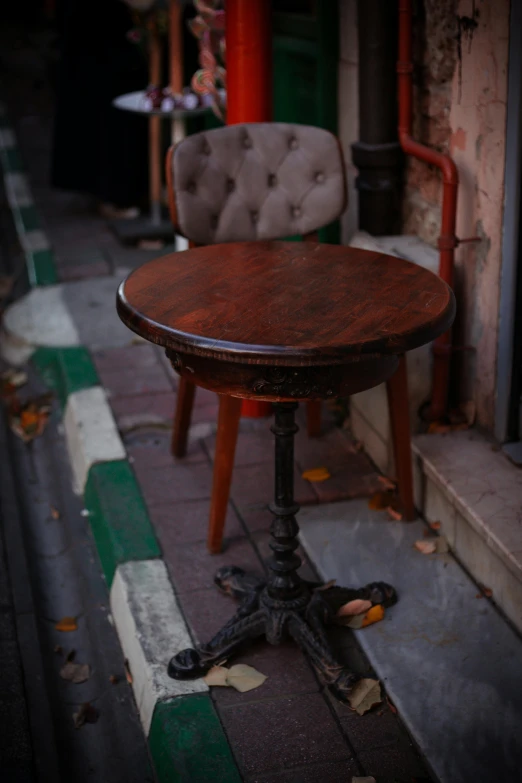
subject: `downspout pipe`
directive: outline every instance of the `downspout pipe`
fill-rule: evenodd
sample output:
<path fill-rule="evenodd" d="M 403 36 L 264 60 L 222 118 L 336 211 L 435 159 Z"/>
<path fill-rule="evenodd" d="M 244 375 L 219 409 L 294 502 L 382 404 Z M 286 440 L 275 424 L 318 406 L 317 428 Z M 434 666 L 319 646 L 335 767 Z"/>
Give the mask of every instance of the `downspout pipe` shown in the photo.
<path fill-rule="evenodd" d="M 412 74 L 413 70 L 412 53 L 412 0 L 399 0 L 399 47 L 397 67 L 398 83 L 398 101 L 399 109 L 398 130 L 399 142 L 404 153 L 441 169 L 443 182 L 443 194 L 441 224 L 441 232 L 438 242 L 440 256 L 439 265 L 439 276 L 453 288 L 454 264 L 454 252 L 459 242 L 456 236 L 457 193 L 459 180 L 456 164 L 450 156 L 438 152 L 412 139 Z M 431 407 L 429 416 L 431 420 L 440 420 L 445 414 L 447 409 L 451 352 L 451 332 L 448 331 L 435 340 L 433 347 L 433 373 Z"/>
<path fill-rule="evenodd" d="M 356 185 L 359 196 L 359 228 L 374 236 L 399 234 L 401 219 L 401 177 L 403 156 L 397 136 L 397 80 L 395 69 L 397 58 L 397 6 L 389 0 L 366 0 L 358 5 L 359 87 L 359 140 L 352 145 L 352 160 L 358 171 Z"/>

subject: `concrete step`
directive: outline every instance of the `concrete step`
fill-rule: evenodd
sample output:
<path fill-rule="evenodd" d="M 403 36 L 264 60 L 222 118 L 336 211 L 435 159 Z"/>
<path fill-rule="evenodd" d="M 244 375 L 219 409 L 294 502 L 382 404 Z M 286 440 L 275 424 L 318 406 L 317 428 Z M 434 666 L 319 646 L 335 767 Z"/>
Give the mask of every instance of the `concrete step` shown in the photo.
<path fill-rule="evenodd" d="M 452 554 L 423 555 L 412 546 L 427 528 L 423 522 L 406 523 L 392 521 L 385 512 L 369 510 L 367 501 L 355 500 L 348 502 L 303 508 L 298 515 L 303 545 L 324 580 L 335 579 L 339 585 L 360 586 L 375 580 L 383 580 L 396 586 L 399 602 L 386 611 L 383 621 L 355 633 L 411 735 L 441 783 L 487 783 L 519 780 L 522 761 L 520 730 L 522 719 L 522 640 L 487 597 L 478 598 L 477 586 Z"/>
<path fill-rule="evenodd" d="M 414 439 L 414 469 L 416 504 L 428 521 L 440 521 L 441 528 L 452 550 L 474 579 L 491 589 L 493 600 L 520 632 L 522 632 L 522 470 L 514 466 L 494 444 L 478 432 L 471 430 L 444 434 L 417 435 Z"/>

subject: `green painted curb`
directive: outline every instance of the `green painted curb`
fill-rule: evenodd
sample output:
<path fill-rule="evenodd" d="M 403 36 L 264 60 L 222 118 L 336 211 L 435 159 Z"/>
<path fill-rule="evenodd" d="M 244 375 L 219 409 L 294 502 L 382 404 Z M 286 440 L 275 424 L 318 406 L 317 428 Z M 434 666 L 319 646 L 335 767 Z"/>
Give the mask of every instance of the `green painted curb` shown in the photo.
<path fill-rule="evenodd" d="M 42 226 L 38 211 L 34 204 L 17 204 L 14 196 L 8 199 L 19 241 L 24 251 L 29 281 L 32 286 L 39 286 L 56 284 L 58 279 L 53 251 L 49 248 L 31 249 L 30 233 L 34 231 L 41 231 Z M 8 174 L 24 172 L 23 162 L 15 139 L 15 144 L 5 148 L 0 142 L 0 164 L 2 168 L 4 177 Z M 0 105 L 0 129 L 9 130 L 14 137 L 14 132 L 4 107 Z"/>
<path fill-rule="evenodd" d="M 31 357 L 33 362 L 45 383 L 56 392 L 62 409 L 65 409 L 68 396 L 73 393 L 100 384 L 99 378 L 88 351 L 82 346 L 76 347 L 56 348 L 42 347 L 37 349 Z"/>
<path fill-rule="evenodd" d="M 91 467 L 84 492 L 84 500 L 103 570 L 109 587 L 112 582 L 117 565 L 133 560 L 143 560 L 161 557 L 161 551 L 148 515 L 146 506 L 132 469 L 127 460 L 97 463 Z"/>
<path fill-rule="evenodd" d="M 174 699 L 158 703 L 154 711 L 149 738 L 149 747 L 159 783 L 241 783 L 242 779 L 234 761 L 225 733 L 215 709 L 208 694 L 197 694 L 189 696 L 181 696 Z"/>

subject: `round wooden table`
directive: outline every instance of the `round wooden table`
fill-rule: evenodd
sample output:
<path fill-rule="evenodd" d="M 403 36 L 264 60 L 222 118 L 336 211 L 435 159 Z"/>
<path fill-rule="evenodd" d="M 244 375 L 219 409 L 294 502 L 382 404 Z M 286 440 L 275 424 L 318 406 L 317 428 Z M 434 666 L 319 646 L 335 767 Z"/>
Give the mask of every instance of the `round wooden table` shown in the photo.
<path fill-rule="evenodd" d="M 304 649 L 323 680 L 340 699 L 345 699 L 357 678 L 333 656 L 324 630 L 342 604 L 356 597 L 387 605 L 397 600 L 394 588 L 378 581 L 360 589 L 333 587 L 322 590 L 298 577 L 296 504 L 293 498 L 293 440 L 297 428 L 293 419 L 297 401 L 345 396 L 367 389 L 388 379 L 397 367 L 398 355 L 434 339 L 450 327 L 456 311 L 452 290 L 434 274 L 406 261 L 378 253 L 344 247 L 310 243 L 254 242 L 207 246 L 155 259 L 132 272 L 119 289 L 116 302 L 119 316 L 128 327 L 146 339 L 163 346 L 176 371 L 198 385 L 222 394 L 274 402 L 275 412 L 275 498 L 269 509 L 272 514 L 270 575 L 266 583 L 231 565 L 219 570 L 214 581 L 223 591 L 241 600 L 239 611 L 208 644 L 176 653 L 169 664 L 169 674 L 177 679 L 199 677 L 216 663 L 229 657 L 244 640 L 264 635 L 274 645 L 289 633 Z"/>

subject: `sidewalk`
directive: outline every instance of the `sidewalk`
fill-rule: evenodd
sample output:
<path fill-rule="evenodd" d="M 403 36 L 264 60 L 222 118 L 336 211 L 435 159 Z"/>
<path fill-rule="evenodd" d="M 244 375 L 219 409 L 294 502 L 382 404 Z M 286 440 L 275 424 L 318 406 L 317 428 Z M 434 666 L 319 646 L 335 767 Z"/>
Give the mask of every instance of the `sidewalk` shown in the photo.
<path fill-rule="evenodd" d="M 100 469 L 119 470 L 128 460 L 146 505 L 143 524 L 151 525 L 161 550 L 152 548 L 142 563 L 157 564 L 164 560 L 174 589 L 172 600 L 181 608 L 180 629 L 188 628 L 195 640 L 205 640 L 234 612 L 234 603 L 217 593 L 212 583 L 213 572 L 222 564 L 233 563 L 261 573 L 267 556 L 269 516 L 266 505 L 272 494 L 272 440 L 268 421 L 242 420 L 223 555 L 209 556 L 205 547 L 217 407 L 215 394 L 198 390 L 187 459 L 174 462 L 169 452 L 170 427 L 175 400 L 176 378 L 158 347 L 138 343 L 117 319 L 113 303 L 117 284 L 127 271 L 158 253 L 120 247 L 102 220 L 88 210 L 88 202 L 78 195 L 54 193 L 47 185 L 52 94 L 46 81 L 35 91 L 30 72 L 46 70 L 31 31 L 22 35 L 34 61 L 10 83 L 8 101 L 43 232 L 52 247 L 57 280 L 65 284 L 57 289 L 42 289 L 41 308 L 47 291 L 72 323 L 76 334 L 71 344 L 63 331 L 65 345 L 86 346 L 107 396 L 123 447 L 123 459 L 93 460 Z M 245 695 L 215 687 L 210 694 L 218 726 L 232 754 L 233 763 L 219 780 L 271 781 L 283 783 L 347 783 L 353 775 L 373 775 L 379 780 L 422 781 L 430 777 L 398 719 L 387 706 L 361 717 L 330 699 L 299 650 L 289 643 L 275 649 L 261 641 L 236 660 L 253 665 L 269 677 L 262 687 Z M 378 487 L 377 475 L 365 455 L 357 452 L 347 434 L 327 421 L 323 437 L 309 442 L 301 427 L 296 450 L 296 497 L 302 504 L 314 504 L 370 494 Z M 98 546 L 109 584 L 116 571 L 112 595 L 132 595 L 132 584 L 124 580 L 134 573 L 132 561 L 142 559 L 123 550 L 110 566 Z M 345 629 L 337 637 L 340 655 L 355 671 L 366 673 L 372 670 L 353 635 Z M 314 486 L 300 478 L 303 469 L 327 464 L 333 478 Z M 119 481 L 105 482 L 104 510 L 121 497 Z M 159 720 L 157 709 L 143 721 L 152 747 Z M 71 386 L 64 408 L 74 395 L 98 389 L 98 381 Z M 159 780 L 196 780 L 196 776 L 170 778 L 151 748 Z M 178 704 L 206 705 L 202 692 L 177 697 Z M 209 713 L 204 708 L 193 735 L 204 737 Z M 204 769 L 206 738 L 195 748 Z M 302 551 L 304 574 L 312 577 L 313 569 Z M 177 739 L 161 746 L 172 754 Z M 170 697 L 158 704 L 170 705 L 177 700 Z M 23 59 L 24 47 L 18 51 L 18 62 Z"/>

